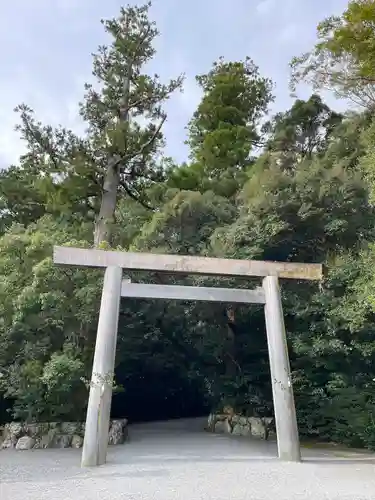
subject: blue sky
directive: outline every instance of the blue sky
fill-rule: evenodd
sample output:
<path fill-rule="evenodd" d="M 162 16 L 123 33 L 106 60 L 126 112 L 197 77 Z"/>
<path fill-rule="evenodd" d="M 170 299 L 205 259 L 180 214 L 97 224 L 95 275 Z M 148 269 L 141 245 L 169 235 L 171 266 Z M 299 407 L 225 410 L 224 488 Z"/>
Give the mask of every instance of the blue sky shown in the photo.
<path fill-rule="evenodd" d="M 209 70 L 213 61 L 222 55 L 229 60 L 237 60 L 250 56 L 260 68 L 262 74 L 273 79 L 276 85 L 274 110 L 286 109 L 290 104 L 288 86 L 289 62 L 292 57 L 311 48 L 316 38 L 316 24 L 328 15 L 341 13 L 347 5 L 346 0 L 154 0 L 152 14 L 162 34 L 157 42 L 158 53 L 153 63 L 153 69 L 167 79 L 183 72 L 187 75 L 184 93 L 175 95 L 168 105 L 168 121 L 164 130 L 167 138 L 167 153 L 180 161 L 186 158 L 187 151 L 184 145 L 185 127 L 201 97 L 193 79 L 195 75 Z M 23 148 L 17 134 L 13 131 L 16 119 L 13 108 L 22 101 L 34 108 L 38 118 L 45 123 L 62 124 L 79 131 L 83 128 L 77 114 L 77 104 L 83 95 L 83 83 L 91 79 L 91 53 L 106 40 L 100 19 L 116 16 L 124 2 L 118 0 L 2 0 L 0 4 L 0 45 L 2 49 L 0 71 L 0 166 L 4 167 L 16 161 Z M 307 97 L 305 90 L 301 97 Z"/>

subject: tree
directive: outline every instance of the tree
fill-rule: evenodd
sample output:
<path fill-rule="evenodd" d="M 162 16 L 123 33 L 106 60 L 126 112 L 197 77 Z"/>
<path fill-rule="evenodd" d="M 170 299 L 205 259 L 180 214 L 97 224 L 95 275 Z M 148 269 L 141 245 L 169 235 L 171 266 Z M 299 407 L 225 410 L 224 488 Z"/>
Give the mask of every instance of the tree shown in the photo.
<path fill-rule="evenodd" d="M 32 178 L 24 175 L 23 169 L 12 166 L 8 169 L 0 170 L 0 235 L 2 235 L 11 227 L 13 223 L 18 223 L 26 226 L 31 223 L 36 221 L 45 214 L 46 209 L 44 197 L 35 189 Z"/>
<path fill-rule="evenodd" d="M 372 120 L 372 113 L 368 112 L 360 113 L 354 113 L 350 112 L 345 114 L 341 122 L 335 128 L 330 136 L 324 156 L 324 162 L 329 165 L 335 165 L 339 164 L 346 169 L 360 173 L 364 170 L 360 166 L 361 159 L 366 153 L 368 145 L 364 139 L 364 136 L 370 125 Z"/>
<path fill-rule="evenodd" d="M 37 199 L 45 212 L 55 216 L 63 214 L 69 217 L 73 214 L 79 214 L 83 219 L 93 221 L 95 216 L 101 191 L 93 161 L 89 138 L 80 138 L 71 131 L 61 126 L 55 128 L 37 121 L 33 110 L 25 104 L 21 104 L 14 110 L 19 114 L 20 122 L 16 127 L 26 144 L 26 153 L 20 156 L 20 165 L 14 168 L 18 176 L 30 191 L 29 195 Z M 12 202 L 11 195 L 8 199 Z"/>
<path fill-rule="evenodd" d="M 51 257 L 53 244 L 70 244 L 81 247 L 87 247 L 91 231 L 90 223 L 72 225 L 70 221 L 56 221 L 50 216 L 44 216 L 26 229 L 19 225 L 14 225 L 0 240 L 0 374 L 0 391 L 15 401 L 13 415 L 30 420 L 60 417 L 66 413 L 69 418 L 81 418 L 86 402 L 86 389 L 79 377 L 88 375 L 96 331 L 96 322 L 100 296 L 100 272 L 79 269 L 67 270 L 54 265 Z M 62 407 L 61 403 L 72 388 L 71 404 Z"/>
<path fill-rule="evenodd" d="M 142 68 L 154 55 L 153 41 L 158 34 L 155 24 L 148 19 L 148 12 L 151 2 L 139 7 L 129 7 L 122 9 L 119 18 L 104 22 L 105 29 L 114 38 L 111 47 L 100 47 L 98 53 L 94 58 L 94 74 L 102 85 L 102 92 L 98 92 L 90 85 L 85 86 L 87 91 L 85 102 L 82 106 L 82 116 L 88 121 L 97 158 L 104 169 L 101 205 L 95 228 L 95 246 L 104 241 L 111 242 L 111 226 L 114 217 L 118 192 L 121 186 L 130 197 L 142 200 L 142 192 L 144 185 L 160 179 L 161 170 L 155 165 L 155 156 L 163 142 L 161 130 L 166 118 L 162 105 L 176 89 L 182 88 L 182 77 L 172 80 L 166 85 L 160 83 L 157 74 L 153 78 L 141 73 Z M 150 121 L 143 129 L 136 120 L 142 116 Z"/>
<path fill-rule="evenodd" d="M 140 233 L 134 241 L 133 247 L 139 250 L 151 252 L 155 250 L 166 253 L 189 255 L 204 254 L 208 245 L 210 236 L 216 228 L 223 224 L 232 222 L 236 215 L 236 210 L 229 201 L 210 192 L 201 193 L 190 191 L 177 192 L 171 200 L 166 202 L 161 211 L 155 213 L 150 222 L 144 225 Z"/>
<path fill-rule="evenodd" d="M 373 146 L 375 142 L 375 122 L 373 119 L 369 127 L 362 131 L 360 139 L 360 144 L 364 150 L 364 154 L 362 156 L 360 160 L 360 166 L 362 169 L 369 188 L 370 198 L 372 204 L 374 204 L 375 198 L 375 168 L 374 163 L 375 157 L 374 148 Z"/>
<path fill-rule="evenodd" d="M 219 229 L 213 237 L 213 252 L 237 258 L 254 258 L 279 261 L 323 262 L 330 252 L 334 252 L 340 247 L 349 248 L 357 244 L 359 235 L 364 239 L 371 237 L 373 227 L 372 218 L 372 209 L 368 202 L 368 195 L 366 187 L 358 174 L 346 171 L 340 166 L 335 165 L 330 168 L 316 160 L 297 171 L 296 176 L 291 176 L 276 169 L 265 171 L 260 175 L 251 179 L 244 187 L 240 200 L 240 214 L 232 226 Z"/>
<path fill-rule="evenodd" d="M 357 163 L 346 164 L 344 151 L 334 142 L 336 152 L 341 151 L 342 157 L 330 151 L 331 143 L 324 154 L 313 154 L 311 159 L 305 159 L 294 172 L 283 172 L 275 165 L 253 175 L 244 187 L 239 197 L 239 215 L 233 224 L 216 230 L 211 239 L 212 254 L 234 258 L 313 262 L 324 262 L 327 267 L 327 276 L 319 289 L 310 284 L 283 284 L 283 300 L 298 416 L 301 434 L 353 444 L 373 446 L 374 428 L 370 429 L 374 403 L 370 396 L 374 367 L 369 358 L 373 352 L 372 331 L 373 311 L 363 300 L 368 290 L 362 290 L 361 299 L 353 296 L 353 285 L 359 291 L 363 265 L 371 269 L 370 263 L 364 264 L 362 252 L 374 237 L 374 213 L 368 199 L 368 192 Z M 361 413 L 350 409 L 349 399 L 355 396 L 355 403 L 366 409 Z M 253 315 L 248 323 L 264 332 L 264 325 Z M 346 136 L 341 136 L 343 143 L 347 147 Z M 262 389 L 264 392 L 266 379 L 262 379 Z M 339 425 L 336 415 L 343 415 Z M 364 307 L 358 307 L 359 300 Z"/>
<path fill-rule="evenodd" d="M 342 116 L 329 108 L 318 95 L 313 95 L 306 101 L 300 100 L 296 100 L 290 110 L 276 114 L 276 116 L 264 126 L 263 131 L 270 134 L 270 138 L 266 145 L 266 151 L 272 152 L 273 156 L 277 158 L 277 163 L 282 170 L 287 170 L 292 171 L 300 163 L 305 159 L 311 159 L 314 154 L 321 154 L 326 150 L 329 139 L 336 127 L 342 121 Z"/>
<path fill-rule="evenodd" d="M 19 130 L 26 141 L 28 150 L 21 160 L 28 165 L 30 177 L 42 178 L 41 184 L 50 204 L 64 207 L 72 212 L 79 205 L 87 216 L 99 212 L 96 218 L 94 240 L 96 246 L 105 241 L 111 243 L 113 225 L 119 194 L 124 194 L 146 205 L 145 189 L 163 178 L 163 167 L 157 157 L 163 144 L 162 126 L 167 118 L 162 106 L 174 91 L 181 88 L 183 80 L 181 76 L 167 84 L 161 83 L 157 74 L 152 77 L 142 72 L 143 68 L 155 54 L 153 43 L 158 34 L 155 23 L 149 20 L 148 15 L 151 2 L 142 6 L 122 8 L 118 18 L 102 22 L 105 30 L 112 38 L 111 46 L 100 46 L 93 60 L 93 73 L 99 85 L 87 84 L 85 98 L 80 109 L 81 115 L 88 125 L 87 136 L 82 139 L 62 127 L 54 129 L 50 126 L 44 126 L 35 120 L 32 110 L 24 105 L 18 107 L 21 119 Z"/>
<path fill-rule="evenodd" d="M 208 73 L 195 77 L 203 93 L 203 97 L 188 126 L 188 142 L 191 152 L 191 164 L 173 169 L 169 176 L 170 185 L 183 189 L 213 190 L 216 194 L 231 198 L 246 179 L 246 172 L 253 160 L 251 156 L 255 147 L 259 146 L 260 139 L 258 127 L 260 119 L 264 116 L 271 100 L 272 81 L 260 76 L 258 69 L 250 58 L 237 62 L 226 62 L 221 57 Z"/>
<path fill-rule="evenodd" d="M 291 63 L 292 71 L 291 89 L 295 90 L 297 84 L 303 80 L 314 85 L 314 89 L 326 88 L 335 92 L 338 97 L 351 100 L 360 105 L 366 107 L 373 108 L 375 101 L 375 32 L 374 28 L 375 16 L 375 0 L 352 0 L 342 15 L 329 17 L 318 25 L 318 41 L 313 50 L 293 59 Z"/>

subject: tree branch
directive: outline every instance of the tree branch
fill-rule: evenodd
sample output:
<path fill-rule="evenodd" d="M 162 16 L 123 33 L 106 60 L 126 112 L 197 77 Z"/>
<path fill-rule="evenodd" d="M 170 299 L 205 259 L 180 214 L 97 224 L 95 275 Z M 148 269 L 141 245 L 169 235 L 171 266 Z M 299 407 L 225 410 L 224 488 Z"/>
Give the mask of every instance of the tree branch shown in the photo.
<path fill-rule="evenodd" d="M 128 195 L 134 200 L 141 204 L 144 208 L 149 209 L 147 210 L 155 211 L 155 208 L 149 205 L 143 200 L 142 199 L 140 195 L 134 194 L 126 183 L 122 182 L 120 182 L 120 184 Z"/>
<path fill-rule="evenodd" d="M 161 129 L 164 124 L 166 120 L 166 115 L 164 115 L 161 121 L 158 126 L 155 130 L 152 136 L 141 148 L 139 152 L 134 155 L 134 157 L 136 157 L 144 154 L 145 150 L 153 144 L 161 130 Z"/>
<path fill-rule="evenodd" d="M 42 132 L 40 130 L 36 130 L 31 127 L 27 120 L 24 120 L 24 125 L 27 131 L 34 140 L 39 146 L 45 154 L 48 154 L 56 170 L 58 170 L 58 162 L 56 153 L 53 149 L 52 145 L 48 139 L 42 136 Z"/>

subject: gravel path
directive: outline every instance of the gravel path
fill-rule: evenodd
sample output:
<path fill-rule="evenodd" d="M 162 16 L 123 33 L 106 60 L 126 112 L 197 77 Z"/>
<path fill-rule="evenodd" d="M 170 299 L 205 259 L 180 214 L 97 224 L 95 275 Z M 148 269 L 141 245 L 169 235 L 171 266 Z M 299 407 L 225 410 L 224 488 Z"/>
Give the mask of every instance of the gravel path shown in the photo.
<path fill-rule="evenodd" d="M 94 469 L 80 469 L 80 450 L 34 450 L 26 452 L 6 451 L 0 452 L 0 500 L 7 500 L 155 500 L 304 500 L 373 500 L 375 496 L 375 456 L 354 454 L 349 458 L 336 457 L 330 452 L 308 450 L 304 452 L 304 462 L 299 464 L 282 463 L 277 460 L 275 443 L 208 434 L 200 431 L 201 420 L 138 425 L 130 429 L 131 442 L 123 446 L 110 447 L 107 465 Z"/>

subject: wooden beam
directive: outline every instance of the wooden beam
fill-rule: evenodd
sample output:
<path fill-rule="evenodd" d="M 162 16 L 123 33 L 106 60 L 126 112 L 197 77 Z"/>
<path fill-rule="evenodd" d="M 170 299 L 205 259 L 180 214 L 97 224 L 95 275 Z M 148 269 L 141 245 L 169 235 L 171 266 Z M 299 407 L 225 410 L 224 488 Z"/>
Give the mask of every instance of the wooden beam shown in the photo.
<path fill-rule="evenodd" d="M 246 303 L 265 304 L 265 296 L 262 286 L 252 290 L 246 289 L 233 289 L 225 288 L 203 287 L 168 285 L 146 284 L 130 283 L 129 280 L 123 280 L 122 285 L 121 296 L 125 297 L 155 299 L 164 299 L 194 301 L 216 302 L 231 303 Z"/>
<path fill-rule="evenodd" d="M 104 267 L 117 266 L 127 270 L 150 271 L 187 274 L 246 277 L 258 276 L 263 277 L 271 275 L 283 278 L 314 280 L 320 280 L 322 276 L 322 264 L 314 264 L 273 262 L 250 260 L 242 260 L 211 258 L 205 257 L 124 252 L 54 246 L 54 262 L 58 264 L 97 267 Z"/>

